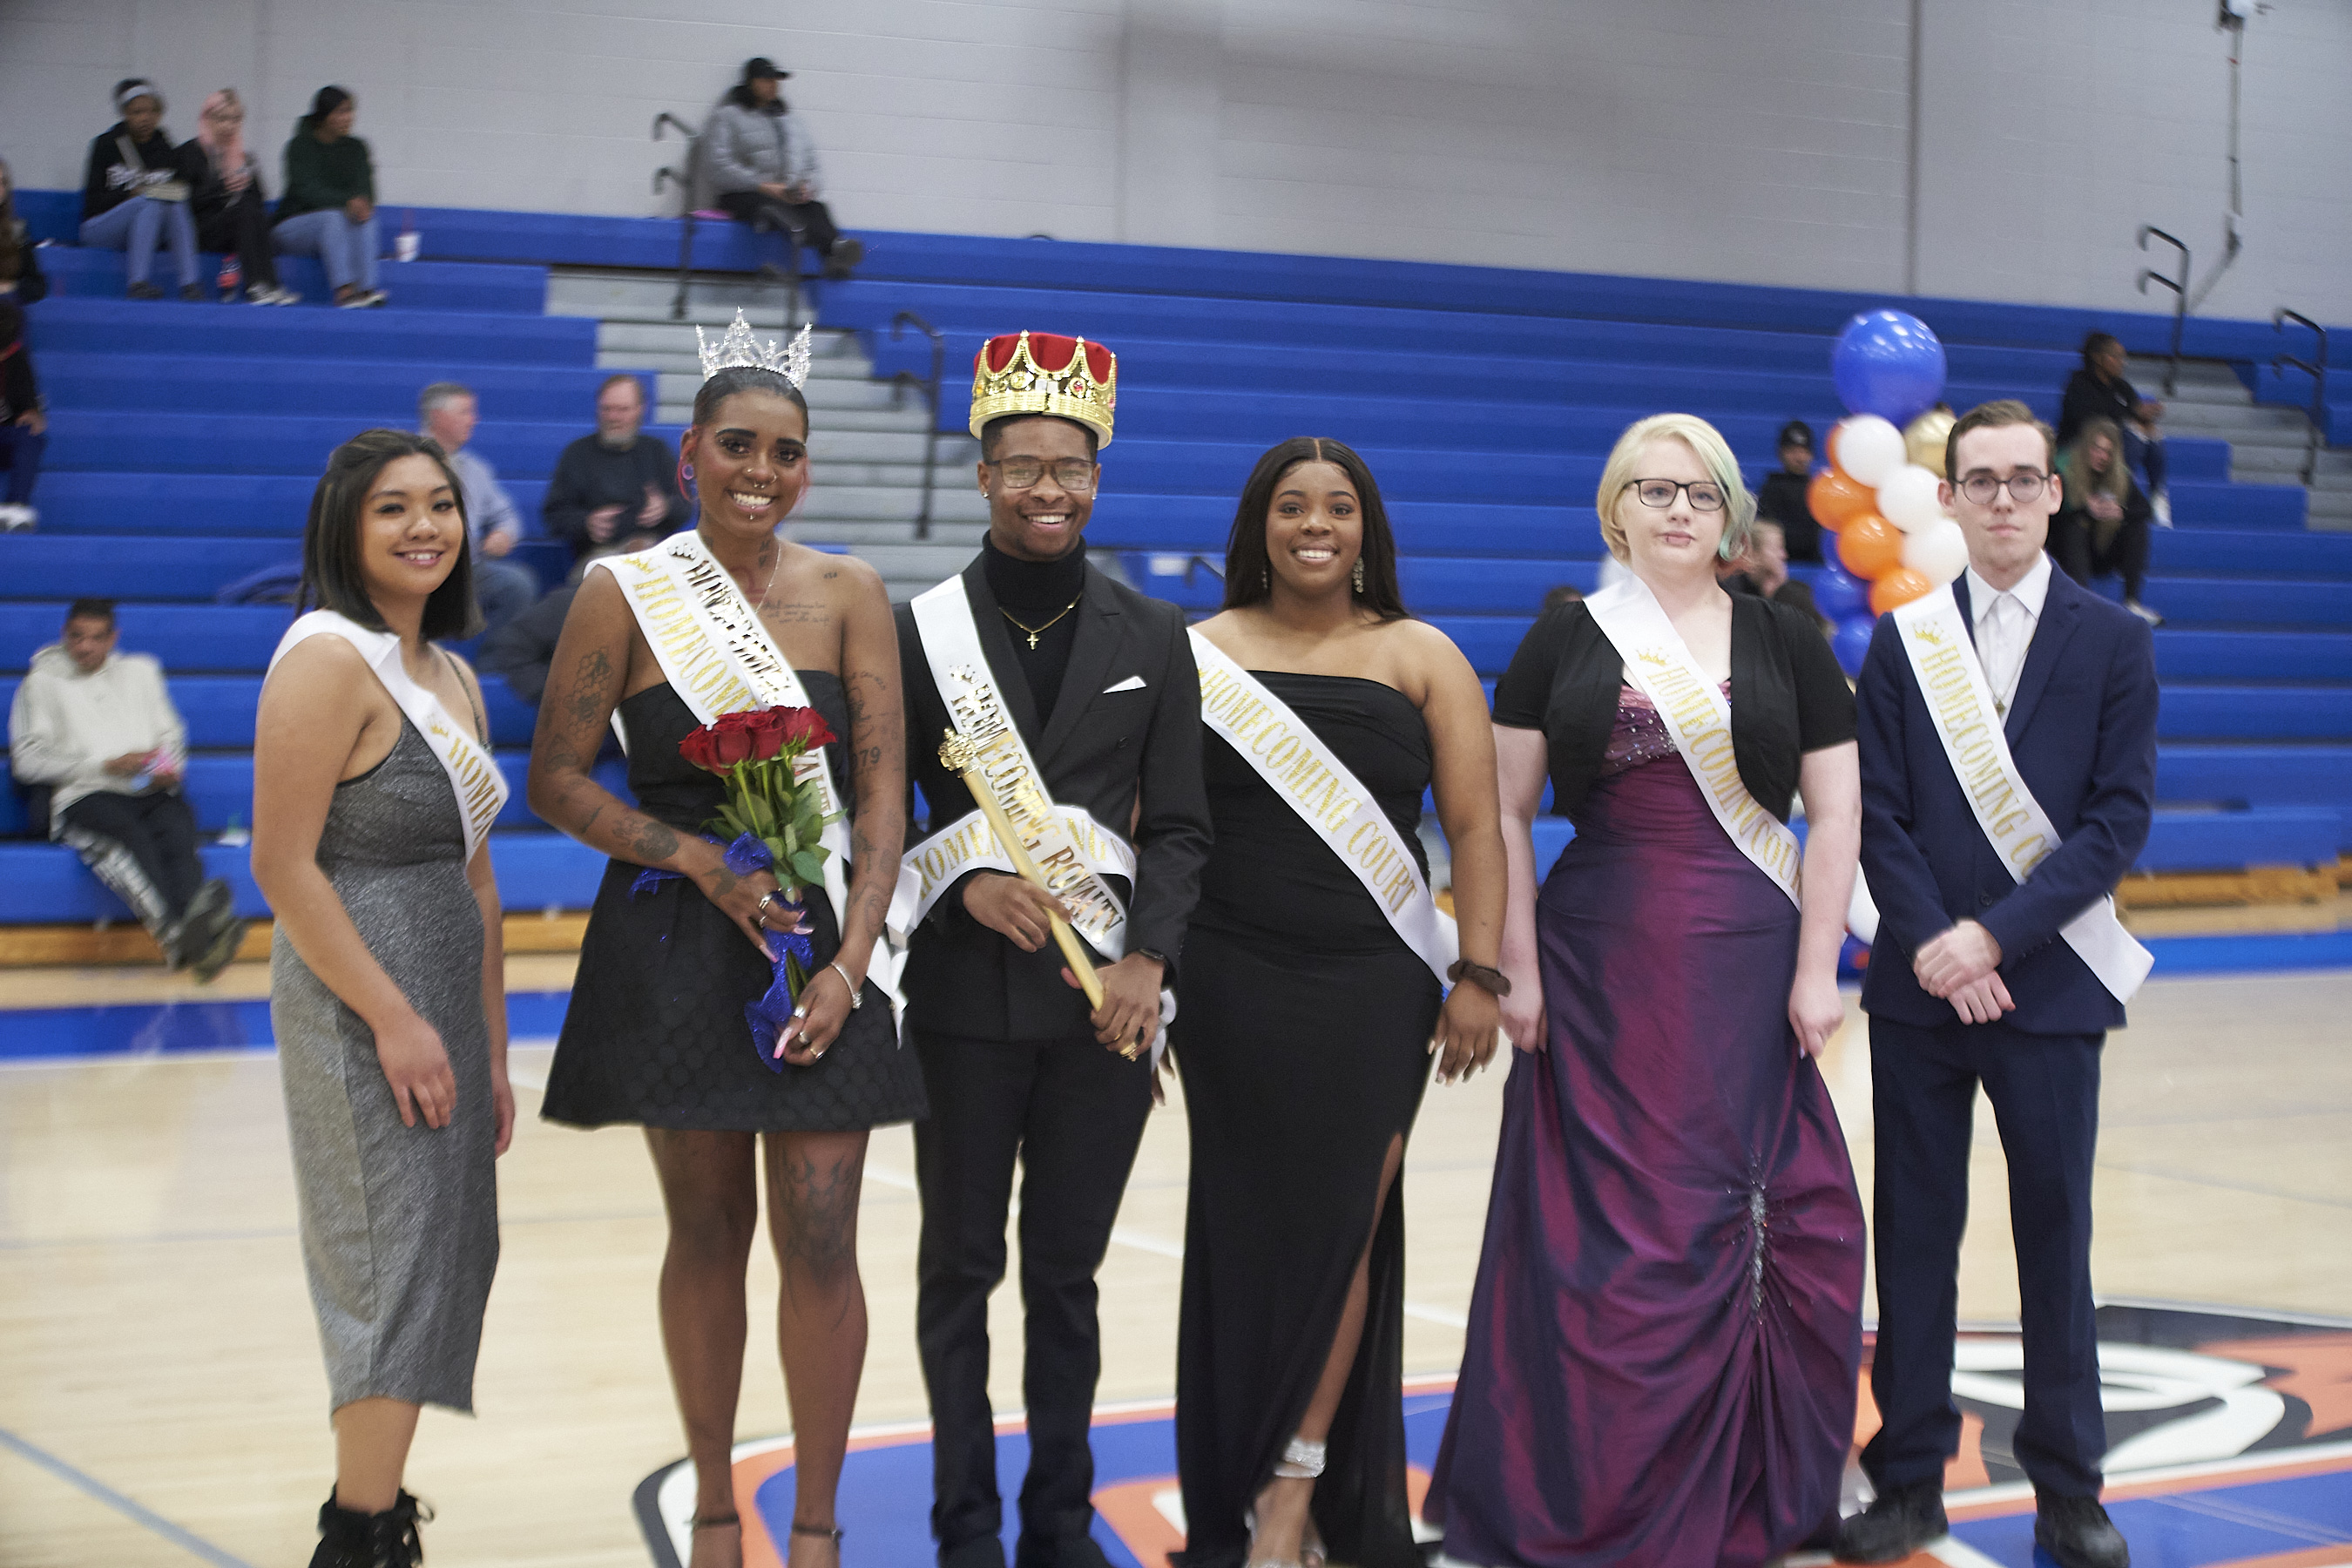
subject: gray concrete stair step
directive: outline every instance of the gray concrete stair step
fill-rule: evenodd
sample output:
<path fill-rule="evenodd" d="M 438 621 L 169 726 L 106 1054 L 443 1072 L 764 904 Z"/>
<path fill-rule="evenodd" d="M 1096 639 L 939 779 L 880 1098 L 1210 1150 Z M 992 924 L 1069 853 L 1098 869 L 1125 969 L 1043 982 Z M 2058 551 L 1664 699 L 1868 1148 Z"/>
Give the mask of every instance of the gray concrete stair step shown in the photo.
<path fill-rule="evenodd" d="M 928 539 L 916 538 L 913 504 L 911 497 L 907 521 L 856 521 L 807 518 L 806 508 L 788 526 L 792 537 L 811 544 L 839 543 L 862 551 L 871 546 L 949 546 L 962 551 L 966 557 L 977 551 L 988 530 L 985 521 L 934 521 Z"/>
<path fill-rule="evenodd" d="M 796 525 L 813 527 L 823 521 L 907 521 L 915 517 L 921 502 L 916 486 L 863 486 L 828 482 L 821 476 L 809 492 L 794 520 Z M 941 522 L 973 522 L 986 524 L 987 499 L 970 487 L 941 487 L 933 497 L 932 516 Z"/>

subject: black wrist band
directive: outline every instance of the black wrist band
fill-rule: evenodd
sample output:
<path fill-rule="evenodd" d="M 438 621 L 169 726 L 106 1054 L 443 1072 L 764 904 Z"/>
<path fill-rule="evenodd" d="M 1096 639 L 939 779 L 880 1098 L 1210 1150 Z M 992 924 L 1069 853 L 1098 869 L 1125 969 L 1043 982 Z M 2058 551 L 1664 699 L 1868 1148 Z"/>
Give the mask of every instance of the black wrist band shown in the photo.
<path fill-rule="evenodd" d="M 1472 984 L 1499 998 L 1507 997 L 1511 993 L 1511 982 L 1497 969 L 1475 963 L 1463 958 L 1455 962 L 1446 972 L 1449 982 Z"/>

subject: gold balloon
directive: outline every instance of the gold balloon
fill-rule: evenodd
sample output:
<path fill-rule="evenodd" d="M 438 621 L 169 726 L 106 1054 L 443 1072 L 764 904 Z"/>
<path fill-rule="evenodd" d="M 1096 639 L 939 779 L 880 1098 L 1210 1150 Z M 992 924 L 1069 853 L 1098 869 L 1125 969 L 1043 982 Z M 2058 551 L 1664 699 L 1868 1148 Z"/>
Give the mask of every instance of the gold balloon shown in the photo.
<path fill-rule="evenodd" d="M 1905 442 L 1909 461 L 1941 477 L 1945 473 L 1947 444 L 1950 430 L 1957 421 L 1954 413 L 1939 409 L 1932 409 L 1916 418 L 1905 430 Z"/>

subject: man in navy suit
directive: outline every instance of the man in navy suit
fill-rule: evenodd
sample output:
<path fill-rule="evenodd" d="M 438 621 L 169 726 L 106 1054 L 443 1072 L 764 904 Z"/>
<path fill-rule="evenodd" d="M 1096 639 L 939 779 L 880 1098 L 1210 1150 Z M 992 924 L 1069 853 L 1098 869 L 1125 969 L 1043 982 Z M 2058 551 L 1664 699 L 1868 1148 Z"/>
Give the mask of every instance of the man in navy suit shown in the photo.
<path fill-rule="evenodd" d="M 2129 1551 L 2098 1500 L 2105 1444 L 2088 1256 L 2100 1060 L 2105 1031 L 2125 1023 L 2124 1005 L 2061 930 L 2098 905 L 2133 864 L 2150 829 L 2158 695 L 2149 626 L 2056 572 L 2042 547 L 2061 498 L 2050 432 L 2021 402 L 2000 401 L 1974 408 L 1952 427 L 1941 498 L 1967 533 L 1970 564 L 1950 591 L 1974 647 L 2018 774 L 2055 830 L 2056 846 L 2020 880 L 1995 848 L 1955 770 L 1894 616 L 1880 617 L 1857 687 L 1864 806 L 1863 863 L 1881 919 L 1862 1000 L 1871 1020 L 1876 1152 L 1874 1236 L 1879 1323 L 1871 1379 L 1884 1425 L 1863 1456 L 1878 1496 L 1867 1512 L 1844 1521 L 1836 1545 L 1841 1562 L 1896 1562 L 1946 1531 L 1941 1479 L 1962 1427 L 1951 1394 L 1958 1249 L 1965 1226 L 1974 1098 L 1980 1084 L 1993 1105 L 2008 1164 L 2023 1330 L 2025 1405 L 2011 1448 L 2037 1493 L 2036 1541 L 2065 1568 L 2126 1568 Z"/>

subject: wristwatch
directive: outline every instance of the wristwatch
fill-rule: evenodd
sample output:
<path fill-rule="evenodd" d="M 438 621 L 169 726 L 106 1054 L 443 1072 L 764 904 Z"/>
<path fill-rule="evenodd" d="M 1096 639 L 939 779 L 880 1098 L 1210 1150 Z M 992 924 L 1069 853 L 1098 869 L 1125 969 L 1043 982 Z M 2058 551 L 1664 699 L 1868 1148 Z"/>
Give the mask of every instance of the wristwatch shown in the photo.
<path fill-rule="evenodd" d="M 1135 954 L 1160 963 L 1165 971 L 1172 970 L 1172 962 L 1165 953 L 1148 948 L 1138 948 L 1133 950 Z"/>

